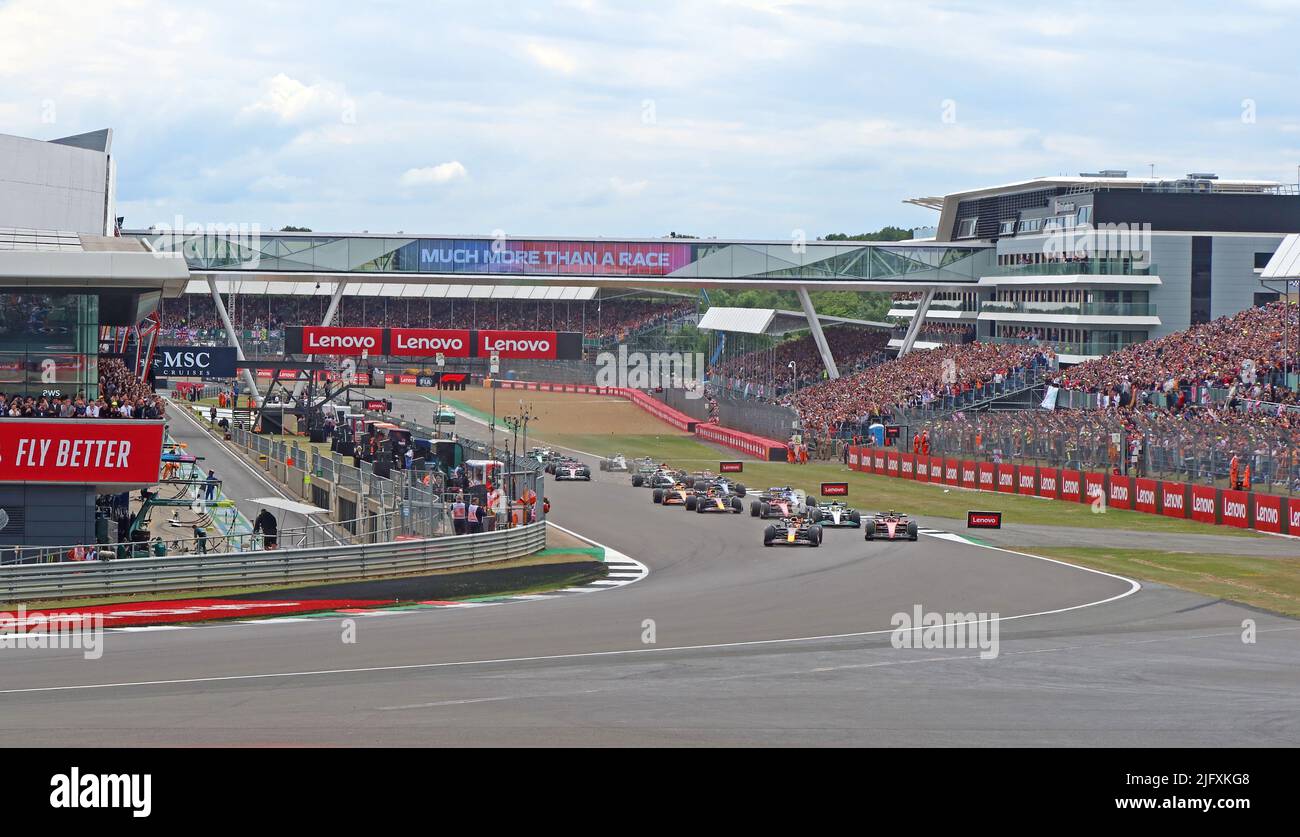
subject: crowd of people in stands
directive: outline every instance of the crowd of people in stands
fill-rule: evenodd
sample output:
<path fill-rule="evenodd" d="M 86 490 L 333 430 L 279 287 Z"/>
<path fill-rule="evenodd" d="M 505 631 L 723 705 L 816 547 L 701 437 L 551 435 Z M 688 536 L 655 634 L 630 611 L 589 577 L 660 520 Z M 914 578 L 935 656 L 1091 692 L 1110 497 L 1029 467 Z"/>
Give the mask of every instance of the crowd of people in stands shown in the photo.
<path fill-rule="evenodd" d="M 894 415 L 899 409 L 953 407 L 958 408 L 973 403 L 982 395 L 1000 393 L 1025 384 L 1033 372 L 1054 370 L 1059 362 L 1051 348 L 1013 344 L 971 343 L 948 345 L 933 349 L 916 351 L 840 378 L 801 389 L 782 400 L 798 412 L 806 431 L 830 435 L 846 425 Z"/>
<path fill-rule="evenodd" d="M 348 327 L 504 329 L 582 332 L 586 338 L 615 341 L 688 315 L 696 309 L 694 300 L 675 301 L 627 298 L 583 301 L 389 298 L 379 297 L 344 297 L 339 307 L 333 324 Z M 234 327 L 241 331 L 266 332 L 268 338 L 278 338 L 286 326 L 320 324 L 330 300 L 324 296 L 251 296 L 226 303 Z M 164 335 L 175 340 L 193 342 L 221 339 L 224 335 L 222 323 L 210 297 L 198 294 L 163 302 Z"/>
<path fill-rule="evenodd" d="M 1298 335 L 1297 305 L 1279 301 L 1216 319 L 1155 340 L 1134 344 L 1111 354 L 1073 366 L 1062 374 L 1059 383 L 1063 389 L 1099 393 L 1116 399 L 1129 390 L 1148 393 L 1167 393 L 1193 386 L 1234 388 L 1241 398 L 1296 404 L 1296 394 L 1286 387 L 1286 373 L 1291 371 L 1287 355 L 1294 357 Z"/>
<path fill-rule="evenodd" d="M 0 394 L 0 416 L 15 418 L 124 418 L 159 419 L 164 417 L 166 400 L 155 393 L 149 385 L 139 380 L 119 359 L 102 357 L 99 362 L 99 393 L 97 398 L 88 398 L 80 392 L 73 396 L 46 396 L 38 397 Z"/>
<path fill-rule="evenodd" d="M 721 361 L 710 369 L 710 379 L 722 380 L 729 389 L 743 388 L 745 384 L 761 385 L 779 392 L 798 386 L 811 385 L 825 379 L 824 364 L 811 334 L 778 343 L 774 348 L 751 351 Z M 827 343 L 841 373 L 849 373 L 887 359 L 888 333 L 878 330 L 840 326 L 824 330 Z"/>

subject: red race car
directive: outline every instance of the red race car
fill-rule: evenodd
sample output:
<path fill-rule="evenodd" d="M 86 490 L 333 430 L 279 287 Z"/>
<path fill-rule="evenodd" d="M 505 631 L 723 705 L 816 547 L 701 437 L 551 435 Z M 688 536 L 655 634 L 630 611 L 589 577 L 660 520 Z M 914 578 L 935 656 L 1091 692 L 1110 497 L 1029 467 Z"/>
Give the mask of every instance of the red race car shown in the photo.
<path fill-rule="evenodd" d="M 863 521 L 864 533 L 864 539 L 869 541 L 877 539 L 892 540 L 906 539 L 913 541 L 917 541 L 919 537 L 917 523 L 906 515 L 892 510 L 874 514 Z"/>

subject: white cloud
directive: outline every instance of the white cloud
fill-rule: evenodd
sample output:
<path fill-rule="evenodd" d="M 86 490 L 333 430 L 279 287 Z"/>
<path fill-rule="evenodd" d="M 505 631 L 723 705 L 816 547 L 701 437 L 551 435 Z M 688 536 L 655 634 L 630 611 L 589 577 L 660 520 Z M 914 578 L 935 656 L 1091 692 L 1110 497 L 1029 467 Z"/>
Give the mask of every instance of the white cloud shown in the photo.
<path fill-rule="evenodd" d="M 468 173 L 465 167 L 458 161 L 450 161 L 438 165 L 420 168 L 413 168 L 406 171 L 399 179 L 401 185 L 407 187 L 413 187 L 442 184 L 468 177 Z"/>
<path fill-rule="evenodd" d="M 241 115 L 248 116 L 269 115 L 284 123 L 297 123 L 325 118 L 341 120 L 345 117 L 349 104 L 347 97 L 340 89 L 324 84 L 307 85 L 296 79 L 281 73 L 263 82 L 261 96 L 254 102 L 241 110 Z"/>
<path fill-rule="evenodd" d="M 535 63 L 548 70 L 566 75 L 572 75 L 578 68 L 578 62 L 571 54 L 555 46 L 536 42 L 527 43 L 525 50 Z"/>

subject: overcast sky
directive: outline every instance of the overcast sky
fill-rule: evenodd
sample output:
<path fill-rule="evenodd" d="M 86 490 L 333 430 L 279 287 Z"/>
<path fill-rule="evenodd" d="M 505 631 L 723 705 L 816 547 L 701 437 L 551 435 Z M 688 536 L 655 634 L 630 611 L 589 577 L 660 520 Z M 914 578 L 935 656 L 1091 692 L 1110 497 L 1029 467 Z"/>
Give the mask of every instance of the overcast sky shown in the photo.
<path fill-rule="evenodd" d="M 293 224 L 324 231 L 610 235 L 657 235 L 675 231 L 704 236 L 774 238 L 933 224 L 936 216 L 901 200 L 1028 177 L 1111 168 L 1164 175 L 1201 171 L 1295 182 L 1300 161 L 1300 64 L 1296 51 L 1300 1 L 1276 0 L 1207 4 L 1180 2 L 763 2 L 409 2 L 114 2 L 110 0 L 0 0 L 0 132 L 47 139 L 106 127 L 115 128 L 119 210 L 132 228 L 171 222 Z"/>

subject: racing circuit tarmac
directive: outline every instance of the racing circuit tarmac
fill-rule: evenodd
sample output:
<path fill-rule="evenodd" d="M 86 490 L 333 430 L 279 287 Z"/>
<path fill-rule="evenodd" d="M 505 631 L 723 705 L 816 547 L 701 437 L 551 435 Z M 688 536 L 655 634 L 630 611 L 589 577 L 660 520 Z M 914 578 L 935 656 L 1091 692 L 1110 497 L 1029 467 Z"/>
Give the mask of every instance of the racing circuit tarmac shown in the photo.
<path fill-rule="evenodd" d="M 1300 743 L 1300 622 L 1158 586 L 1144 585 L 1062 564 L 926 535 L 917 543 L 865 543 L 859 530 L 827 530 L 822 548 L 761 547 L 762 523 L 746 515 L 700 515 L 653 506 L 648 490 L 632 488 L 626 474 L 602 474 L 593 463 L 593 484 L 548 484 L 555 522 L 649 565 L 648 578 L 615 590 L 477 608 L 451 608 L 358 619 L 356 645 L 341 643 L 342 625 L 333 619 L 225 625 L 108 635 L 103 659 L 86 662 L 77 651 L 0 651 L 0 743 L 11 745 L 1031 745 L 1180 745 L 1294 746 Z M 1000 655 L 983 661 L 976 650 L 904 650 L 890 646 L 891 617 L 920 605 L 924 611 L 1000 613 Z M 1258 642 L 1242 643 L 1242 620 L 1257 620 Z M 656 643 L 642 642 L 645 620 L 654 620 Z M 852 497 L 853 506 L 871 510 L 879 498 Z"/>

